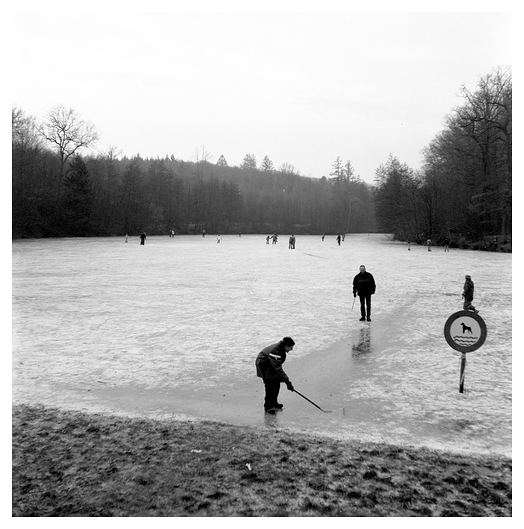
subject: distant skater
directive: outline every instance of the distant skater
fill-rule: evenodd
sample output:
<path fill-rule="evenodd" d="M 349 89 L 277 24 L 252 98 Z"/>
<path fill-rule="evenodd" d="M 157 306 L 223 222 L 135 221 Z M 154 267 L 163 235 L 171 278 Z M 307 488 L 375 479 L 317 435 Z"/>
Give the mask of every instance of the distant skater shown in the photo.
<path fill-rule="evenodd" d="M 269 244 L 270 237 L 269 234 L 266 238 L 266 244 Z"/>
<path fill-rule="evenodd" d="M 339 246 L 340 246 L 341 238 L 340 234 L 339 234 L 336 239 Z"/>
<path fill-rule="evenodd" d="M 141 240 L 140 244 L 142 245 L 146 245 L 145 244 L 146 235 L 145 232 L 142 232 L 140 236 L 140 240 Z"/>
<path fill-rule="evenodd" d="M 292 234 L 289 239 L 289 249 L 295 249 L 295 236 Z"/>
<path fill-rule="evenodd" d="M 428 237 L 427 242 L 428 251 L 431 251 L 431 248 L 432 242 L 430 238 L 429 239 Z"/>
<path fill-rule="evenodd" d="M 274 413 L 283 409 L 283 405 L 278 402 L 278 398 L 281 382 L 284 382 L 290 391 L 294 390 L 292 383 L 282 367 L 288 353 L 293 350 L 295 343 L 291 337 L 284 337 L 280 342 L 265 347 L 258 355 L 255 361 L 256 371 L 258 377 L 262 378 L 265 388 L 264 410 L 268 413 Z"/>
<path fill-rule="evenodd" d="M 202 237 L 205 237 L 206 233 L 205 228 L 202 232 Z"/>
<path fill-rule="evenodd" d="M 277 244 L 278 240 L 278 235 L 276 234 L 275 233 L 272 237 L 272 244 Z"/>
<path fill-rule="evenodd" d="M 464 299 L 463 310 L 468 310 L 473 312 L 478 313 L 478 311 L 472 304 L 474 296 L 474 284 L 472 280 L 470 275 L 465 275 L 465 280 L 463 292 L 462 296 Z"/>
<path fill-rule="evenodd" d="M 447 239 L 444 239 L 444 244 L 443 242 L 444 247 L 444 251 L 447 252 L 449 252 L 449 238 L 445 238 Z"/>
<path fill-rule="evenodd" d="M 218 235 L 217 238 L 217 244 L 220 244 L 221 240 L 221 235 Z"/>
<path fill-rule="evenodd" d="M 410 240 L 409 238 L 407 239 L 408 251 L 410 251 Z"/>
<path fill-rule="evenodd" d="M 128 235 L 126 232 L 125 237 L 125 243 L 129 242 L 128 241 Z"/>
<path fill-rule="evenodd" d="M 371 321 L 370 314 L 371 316 L 371 295 L 375 294 L 376 287 L 373 275 L 366 271 L 365 265 L 360 265 L 360 272 L 354 277 L 353 284 L 353 294 L 355 298 L 358 293 L 360 300 L 361 317 L 359 321 Z"/>
<path fill-rule="evenodd" d="M 325 237 L 325 233 L 322 237 L 322 242 L 324 242 Z"/>

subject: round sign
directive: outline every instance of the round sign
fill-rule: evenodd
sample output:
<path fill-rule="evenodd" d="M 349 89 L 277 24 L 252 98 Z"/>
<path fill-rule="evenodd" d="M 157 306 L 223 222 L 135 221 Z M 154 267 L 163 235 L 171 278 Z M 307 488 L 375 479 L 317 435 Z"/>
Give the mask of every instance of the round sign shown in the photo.
<path fill-rule="evenodd" d="M 450 316 L 446 322 L 444 328 L 444 335 L 447 342 L 454 350 L 465 353 L 474 351 L 481 347 L 486 340 L 487 330 L 484 320 L 475 312 L 463 310 L 455 313 Z"/>

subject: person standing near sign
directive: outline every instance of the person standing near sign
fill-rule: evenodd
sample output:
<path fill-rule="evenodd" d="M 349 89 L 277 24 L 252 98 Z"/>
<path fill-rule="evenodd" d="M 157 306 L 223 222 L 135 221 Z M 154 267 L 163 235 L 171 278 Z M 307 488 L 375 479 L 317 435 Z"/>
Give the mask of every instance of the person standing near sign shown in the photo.
<path fill-rule="evenodd" d="M 472 280 L 470 275 L 465 275 L 465 279 L 464 288 L 462 296 L 464 300 L 463 310 L 469 310 L 478 313 L 478 312 L 472 304 L 473 299 L 474 295 L 474 284 Z"/>
<path fill-rule="evenodd" d="M 371 295 L 375 294 L 376 287 L 373 275 L 366 271 L 365 265 L 361 265 L 359 274 L 354 277 L 353 284 L 353 294 L 355 298 L 358 292 L 360 300 L 361 316 L 360 321 L 371 321 L 370 317 L 371 311 Z"/>

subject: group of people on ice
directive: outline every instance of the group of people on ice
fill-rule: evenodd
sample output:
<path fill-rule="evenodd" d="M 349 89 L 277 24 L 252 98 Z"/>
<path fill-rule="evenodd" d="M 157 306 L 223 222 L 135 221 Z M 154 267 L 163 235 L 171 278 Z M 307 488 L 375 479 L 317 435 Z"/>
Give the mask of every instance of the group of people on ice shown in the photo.
<path fill-rule="evenodd" d="M 276 343 L 265 347 L 256 357 L 255 364 L 257 377 L 262 378 L 265 387 L 264 407 L 265 413 L 274 414 L 283 409 L 283 404 L 277 402 L 281 383 L 285 383 L 289 391 L 294 391 L 294 386 L 281 366 L 286 360 L 287 354 L 293 350 L 295 342 L 289 335 Z M 358 294 L 360 301 L 361 321 L 371 321 L 371 296 L 376 292 L 376 285 L 373 275 L 366 271 L 365 265 L 360 265 L 359 272 L 353 279 L 353 295 L 355 299 Z M 463 310 L 478 313 L 477 309 L 472 304 L 474 293 L 474 284 L 469 273 L 465 278 L 462 297 L 464 298 Z"/>

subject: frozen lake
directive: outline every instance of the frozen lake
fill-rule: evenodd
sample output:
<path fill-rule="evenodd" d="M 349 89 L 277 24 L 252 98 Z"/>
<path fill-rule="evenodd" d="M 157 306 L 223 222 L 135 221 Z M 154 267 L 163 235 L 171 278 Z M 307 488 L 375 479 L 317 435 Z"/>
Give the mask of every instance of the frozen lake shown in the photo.
<path fill-rule="evenodd" d="M 266 244 L 265 235 L 222 236 L 220 245 L 214 236 L 149 237 L 143 247 L 135 236 L 126 244 L 123 238 L 17 240 L 12 243 L 13 287 L 13 403 L 38 403 L 70 409 L 152 417 L 200 417 L 239 424 L 275 426 L 342 437 L 511 455 L 512 413 L 511 255 L 451 249 L 410 247 L 382 235 L 348 235 L 339 247 L 333 236 L 298 236 L 295 250 L 288 249 L 288 236 L 281 236 L 277 245 Z M 280 399 L 286 410 L 274 416 L 263 415 L 263 384 L 255 375 L 254 360 L 259 350 L 289 334 L 297 343 L 284 366 L 296 389 L 333 414 L 325 414 L 283 386 Z M 462 308 L 462 288 L 467 272 L 475 283 L 475 303 L 489 330 L 484 346 L 467 355 L 465 393 L 458 392 L 460 354 L 449 347 L 442 332 L 448 316 Z M 353 305 L 352 280 L 362 263 L 374 275 L 378 290 L 372 298 L 372 322 L 360 323 L 359 301 Z"/>

